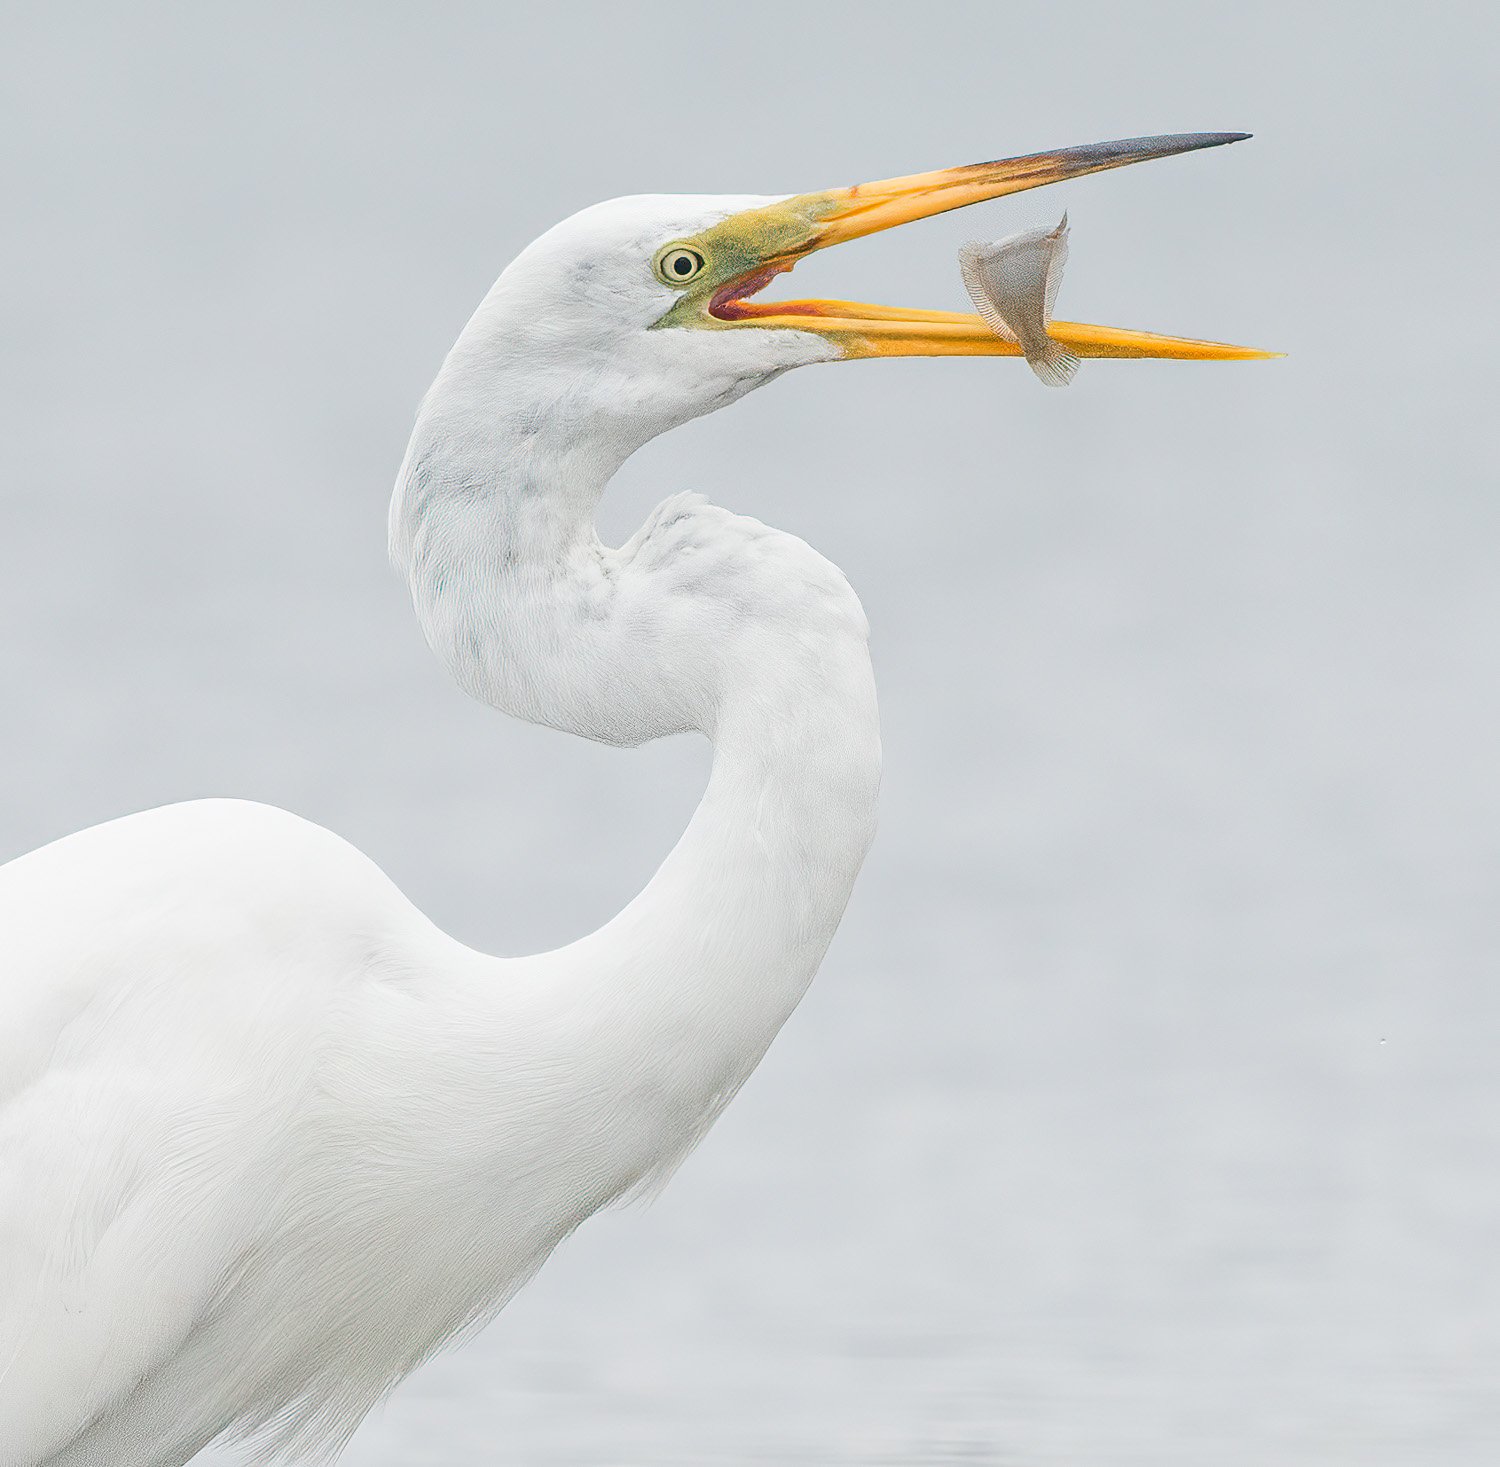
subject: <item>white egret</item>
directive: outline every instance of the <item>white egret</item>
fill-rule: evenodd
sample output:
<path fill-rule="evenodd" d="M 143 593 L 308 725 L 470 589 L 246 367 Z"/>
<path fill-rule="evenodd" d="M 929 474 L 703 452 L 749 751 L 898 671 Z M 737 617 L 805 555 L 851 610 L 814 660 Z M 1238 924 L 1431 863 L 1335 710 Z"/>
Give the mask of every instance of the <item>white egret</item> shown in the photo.
<path fill-rule="evenodd" d="M 880 754 L 865 616 L 840 571 L 798 539 L 687 496 L 668 499 L 621 549 L 599 543 L 592 516 L 611 474 L 641 444 L 802 364 L 885 355 L 1017 355 L 976 316 L 808 300 L 767 304 L 750 298 L 809 251 L 949 208 L 1109 167 L 1235 140 L 1223 133 L 1112 143 L 795 197 L 636 197 L 591 207 L 543 235 L 507 268 L 459 337 L 421 408 L 391 505 L 391 545 L 430 643 L 469 693 L 517 717 L 618 745 L 696 729 L 714 741 L 713 775 L 685 834 L 645 889 L 609 924 L 561 950 L 509 961 L 482 956 L 435 929 L 368 859 L 327 831 L 272 807 L 223 800 L 178 804 L 95 826 L 0 869 L 0 1462 L 9 1467 L 183 1464 L 214 1439 L 244 1440 L 255 1458 L 332 1456 L 371 1407 L 440 1346 L 489 1319 L 590 1213 L 665 1180 L 742 1084 L 804 992 L 836 928 L 873 832 Z M 1054 321 L 1050 333 L 1076 355 L 1221 359 L 1261 354 L 1220 345 Z"/>

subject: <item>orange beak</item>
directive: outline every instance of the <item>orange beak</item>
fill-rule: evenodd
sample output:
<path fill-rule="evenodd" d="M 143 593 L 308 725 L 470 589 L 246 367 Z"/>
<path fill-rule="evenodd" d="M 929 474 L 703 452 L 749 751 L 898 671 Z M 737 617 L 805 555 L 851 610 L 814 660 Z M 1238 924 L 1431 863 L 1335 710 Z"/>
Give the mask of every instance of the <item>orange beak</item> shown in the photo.
<path fill-rule="evenodd" d="M 1021 348 L 995 334 L 978 314 L 893 308 L 833 300 L 754 301 L 749 298 L 812 251 L 981 201 L 1133 163 L 1240 141 L 1249 134 L 1211 133 L 1152 137 L 1103 143 L 947 169 L 795 197 L 731 217 L 704 238 L 725 232 L 735 245 L 760 244 L 756 264 L 719 286 L 708 305 L 708 315 L 722 324 L 788 328 L 823 335 L 838 345 L 842 357 L 969 355 L 1017 356 Z M 1227 344 L 1053 320 L 1048 333 L 1077 356 L 1233 360 L 1266 358 L 1280 354 Z"/>

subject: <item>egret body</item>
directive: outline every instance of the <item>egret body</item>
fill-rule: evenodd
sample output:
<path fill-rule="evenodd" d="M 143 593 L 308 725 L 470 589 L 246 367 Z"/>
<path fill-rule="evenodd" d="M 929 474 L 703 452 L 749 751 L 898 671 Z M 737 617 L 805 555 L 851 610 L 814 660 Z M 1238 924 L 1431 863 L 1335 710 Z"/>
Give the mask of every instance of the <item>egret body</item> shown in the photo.
<path fill-rule="evenodd" d="M 618 745 L 698 729 L 715 747 L 708 790 L 680 841 L 642 893 L 605 927 L 558 951 L 505 961 L 481 955 L 435 929 L 367 858 L 327 831 L 270 807 L 226 800 L 174 805 L 88 829 L 0 868 L 0 1461 L 11 1467 L 171 1467 L 220 1437 L 244 1440 L 255 1459 L 333 1455 L 369 1409 L 425 1357 L 492 1316 L 573 1228 L 602 1206 L 660 1184 L 738 1090 L 804 992 L 836 928 L 873 833 L 880 747 L 864 614 L 841 572 L 800 540 L 688 496 L 668 499 L 621 549 L 600 544 L 593 512 L 614 470 L 652 436 L 732 401 L 795 366 L 855 357 L 912 354 L 1017 355 L 977 317 L 816 301 L 764 303 L 750 297 L 807 251 L 942 209 L 1126 162 L 1231 140 L 1230 134 L 1101 145 L 794 198 L 641 197 L 595 206 L 543 235 L 505 271 L 459 338 L 421 409 L 391 505 L 390 542 L 429 642 L 466 691 L 513 716 Z M 1201 342 L 1052 322 L 1074 354 L 1219 358 L 1257 354 Z"/>

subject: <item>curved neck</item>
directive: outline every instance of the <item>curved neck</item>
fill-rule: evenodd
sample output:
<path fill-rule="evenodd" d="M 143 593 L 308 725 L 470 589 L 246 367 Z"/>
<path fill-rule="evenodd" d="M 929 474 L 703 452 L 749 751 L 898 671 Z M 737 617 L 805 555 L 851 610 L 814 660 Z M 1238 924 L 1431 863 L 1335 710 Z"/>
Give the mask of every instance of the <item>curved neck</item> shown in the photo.
<path fill-rule="evenodd" d="M 841 917 L 873 832 L 881 753 L 864 614 L 840 572 L 799 540 L 688 497 L 670 500 L 618 551 L 599 544 L 591 516 L 610 474 L 634 446 L 574 415 L 557 441 L 556 413 L 537 411 L 524 393 L 508 401 L 503 380 L 475 393 L 440 377 L 415 432 L 392 507 L 392 554 L 407 574 L 427 638 L 468 692 L 514 715 L 600 740 L 627 745 L 688 728 L 704 731 L 716 745 L 710 784 L 687 830 L 647 887 L 613 922 L 569 947 L 532 961 L 562 971 L 584 990 L 574 1011 L 612 1046 L 623 1032 L 640 1036 L 627 1085 L 638 1100 L 694 1126 L 707 1123 L 748 1074 L 809 983 Z"/>
<path fill-rule="evenodd" d="M 637 1095 L 689 1119 L 687 1146 L 743 1083 L 807 989 L 838 926 L 873 835 L 880 766 L 878 726 L 868 658 L 851 656 L 832 666 L 816 681 L 798 676 L 740 689 L 719 723 L 710 783 L 687 829 L 647 887 L 613 921 L 556 956 L 587 976 L 587 1004 L 603 1034 L 637 1037 L 632 1051 L 644 1057 L 633 1079 Z"/>

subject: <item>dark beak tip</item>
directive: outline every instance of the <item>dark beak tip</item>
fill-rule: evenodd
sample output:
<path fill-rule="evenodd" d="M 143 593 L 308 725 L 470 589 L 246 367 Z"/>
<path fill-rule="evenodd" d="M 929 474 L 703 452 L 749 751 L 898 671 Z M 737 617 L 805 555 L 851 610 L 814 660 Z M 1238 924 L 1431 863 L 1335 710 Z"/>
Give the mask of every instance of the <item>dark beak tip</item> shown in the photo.
<path fill-rule="evenodd" d="M 1236 143 L 1251 138 L 1253 134 L 1246 132 L 1204 132 L 1127 140 L 1120 144 L 1107 146 L 1148 148 L 1159 144 L 1165 152 L 1186 152 Z"/>
<path fill-rule="evenodd" d="M 1205 132 L 1197 133 L 1152 136 L 1121 140 L 1078 150 L 1080 155 L 1092 155 L 1105 167 L 1164 158 L 1245 141 L 1253 135 L 1246 132 Z"/>

